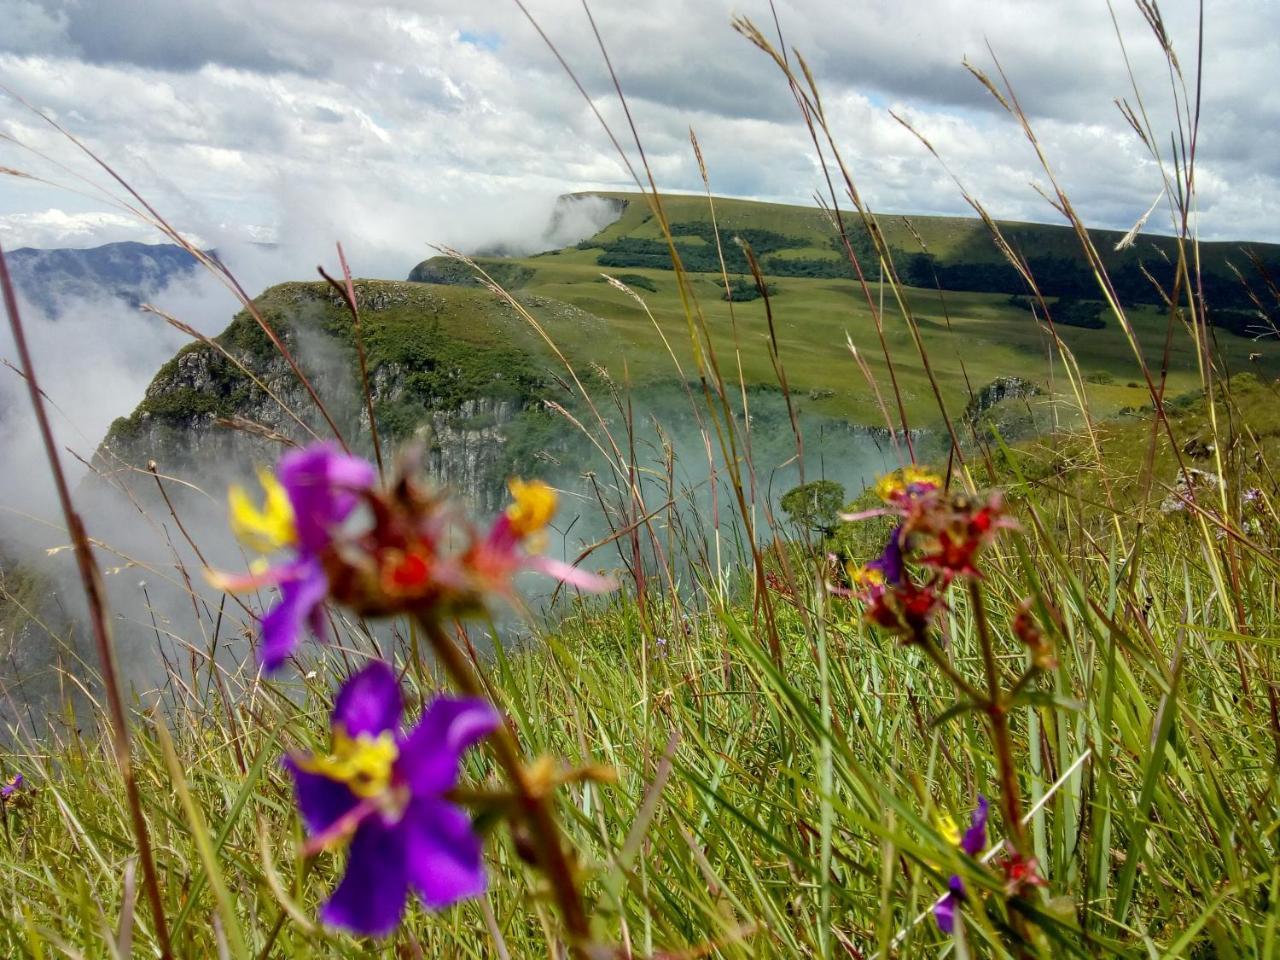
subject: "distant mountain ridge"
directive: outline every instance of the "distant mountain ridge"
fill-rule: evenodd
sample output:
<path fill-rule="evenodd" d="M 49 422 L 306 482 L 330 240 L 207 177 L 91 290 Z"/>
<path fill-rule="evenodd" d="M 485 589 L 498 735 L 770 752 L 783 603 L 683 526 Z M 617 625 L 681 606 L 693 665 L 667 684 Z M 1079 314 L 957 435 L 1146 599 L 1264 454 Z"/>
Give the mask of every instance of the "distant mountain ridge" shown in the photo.
<path fill-rule="evenodd" d="M 23 248 L 6 252 L 6 258 L 18 292 L 52 316 L 58 316 L 64 301 L 74 299 L 95 299 L 106 297 L 137 306 L 176 279 L 191 275 L 200 265 L 189 252 L 174 244 L 154 244 L 126 241 L 82 249 L 62 248 L 53 249 Z"/>

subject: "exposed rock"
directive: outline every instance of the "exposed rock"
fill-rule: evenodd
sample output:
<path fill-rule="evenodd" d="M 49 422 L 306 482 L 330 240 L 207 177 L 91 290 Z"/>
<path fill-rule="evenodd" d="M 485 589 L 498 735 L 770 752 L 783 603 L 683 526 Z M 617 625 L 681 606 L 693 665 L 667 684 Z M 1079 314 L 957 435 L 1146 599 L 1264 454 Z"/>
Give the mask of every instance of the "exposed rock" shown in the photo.
<path fill-rule="evenodd" d="M 965 417 L 970 420 L 975 420 L 983 413 L 1005 400 L 1026 398 L 1040 394 L 1042 390 L 1037 384 L 1016 376 L 1006 376 L 997 378 L 982 388 L 971 399 L 965 409 Z"/>
<path fill-rule="evenodd" d="M 368 360 L 369 391 L 382 438 L 390 445 L 418 443 L 431 478 L 471 498 L 481 509 L 494 510 L 503 498 L 512 431 L 522 439 L 516 448 L 522 458 L 538 457 L 540 441 L 564 447 L 563 435 L 546 429 L 545 402 L 563 389 L 545 370 L 538 354 L 512 341 L 521 322 L 486 290 L 444 292 L 409 284 L 360 282 L 355 284 Z M 226 353 L 198 343 L 185 349 L 158 372 L 133 415 L 114 424 L 99 453 L 106 462 L 225 465 L 270 462 L 279 456 L 282 444 L 307 442 L 310 431 L 325 437 L 332 431 L 290 364 L 273 348 L 253 319 L 242 313 L 217 340 Z M 312 381 L 342 434 L 353 446 L 371 452 L 369 405 L 363 396 L 350 319 L 343 298 L 323 284 L 285 284 L 258 299 L 258 307 Z"/>

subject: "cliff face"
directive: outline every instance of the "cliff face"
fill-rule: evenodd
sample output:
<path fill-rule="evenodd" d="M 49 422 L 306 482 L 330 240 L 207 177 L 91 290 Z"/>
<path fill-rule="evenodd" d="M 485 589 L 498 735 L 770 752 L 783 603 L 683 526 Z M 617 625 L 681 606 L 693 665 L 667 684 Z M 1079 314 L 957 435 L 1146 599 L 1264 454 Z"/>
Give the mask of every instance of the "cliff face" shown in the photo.
<path fill-rule="evenodd" d="M 509 308 L 485 289 L 361 280 L 356 286 L 374 413 L 386 449 L 418 444 L 431 477 L 470 497 L 481 509 L 492 510 L 501 502 L 504 479 L 512 472 L 535 473 L 542 448 L 566 448 L 565 430 L 544 403 L 569 401 L 540 345 Z M 251 316 L 242 312 L 212 345 L 197 343 L 184 349 L 158 372 L 135 413 L 114 423 L 98 455 L 107 466 L 119 461 L 141 468 L 154 459 L 164 470 L 187 464 L 227 466 L 275 460 L 286 445 L 333 434 L 303 385 Z M 353 326 L 343 302 L 323 284 L 288 283 L 272 288 L 256 300 L 259 311 L 289 348 L 350 444 L 364 453 L 372 452 L 369 418 L 362 392 Z"/>

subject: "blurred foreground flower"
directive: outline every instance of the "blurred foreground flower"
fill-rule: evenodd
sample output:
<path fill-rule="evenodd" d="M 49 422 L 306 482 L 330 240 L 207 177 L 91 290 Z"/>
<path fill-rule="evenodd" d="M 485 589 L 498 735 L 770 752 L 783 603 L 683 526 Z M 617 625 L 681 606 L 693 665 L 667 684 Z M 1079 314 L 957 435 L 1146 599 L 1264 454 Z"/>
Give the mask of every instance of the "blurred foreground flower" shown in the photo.
<path fill-rule="evenodd" d="M 502 720 L 484 700 L 441 697 L 428 704 L 416 726 L 405 734 L 400 726 L 403 707 L 397 678 L 387 663 L 375 662 L 348 680 L 337 697 L 332 717 L 332 744 L 330 754 L 287 758 L 284 762 L 294 777 L 299 808 L 308 832 L 307 852 L 350 843 L 345 876 L 320 912 L 324 922 L 376 937 L 390 932 L 399 924 L 411 888 L 430 909 L 439 909 L 485 890 L 481 843 L 467 814 L 445 797 L 457 784 L 462 753 L 494 730 Z"/>
<path fill-rule="evenodd" d="M 265 497 L 262 508 L 256 507 L 242 487 L 234 486 L 229 491 L 230 522 L 233 532 L 248 546 L 262 554 L 291 548 L 294 559 L 271 568 L 264 565 L 245 577 L 215 573 L 209 576 L 214 585 L 230 592 L 241 592 L 274 586 L 280 589 L 280 601 L 261 619 L 262 661 L 268 672 L 277 669 L 292 652 L 304 627 L 309 625 L 315 635 L 323 635 L 323 604 L 329 585 L 322 559 L 339 529 L 377 479 L 374 468 L 363 460 L 342 453 L 330 444 L 317 444 L 283 456 L 274 475 L 264 470 L 258 474 Z"/>
<path fill-rule="evenodd" d="M 340 453 L 329 444 L 316 444 L 282 458 L 276 475 L 261 473 L 266 503 L 258 509 L 238 487 L 230 491 L 232 529 L 248 545 L 261 551 L 292 548 L 294 560 L 241 577 L 212 573 L 213 584 L 232 592 L 279 586 L 280 602 L 262 619 L 263 661 L 268 670 L 276 670 L 292 652 L 306 626 L 322 635 L 322 603 L 329 597 L 363 616 L 403 614 L 436 618 L 481 612 L 492 598 L 514 600 L 514 576 L 525 570 L 541 572 L 573 586 L 592 591 L 613 589 L 612 581 L 539 553 L 558 500 L 554 489 L 539 481 L 509 483 L 513 502 L 485 534 L 478 531 L 442 495 L 421 487 L 406 469 L 387 491 L 374 488 L 376 473 L 368 462 Z M 368 509 L 362 523 L 347 523 L 361 503 Z"/>
<path fill-rule="evenodd" d="M 987 846 L 987 823 L 989 812 L 989 803 L 985 796 L 979 795 L 977 807 L 972 816 L 970 825 L 962 836 L 955 836 L 957 832 L 952 824 L 952 835 L 947 838 L 970 857 L 977 857 Z M 958 875 L 953 874 L 948 880 L 948 893 L 934 905 L 934 916 L 940 930 L 948 935 L 954 932 L 957 913 L 967 894 L 964 882 Z"/>

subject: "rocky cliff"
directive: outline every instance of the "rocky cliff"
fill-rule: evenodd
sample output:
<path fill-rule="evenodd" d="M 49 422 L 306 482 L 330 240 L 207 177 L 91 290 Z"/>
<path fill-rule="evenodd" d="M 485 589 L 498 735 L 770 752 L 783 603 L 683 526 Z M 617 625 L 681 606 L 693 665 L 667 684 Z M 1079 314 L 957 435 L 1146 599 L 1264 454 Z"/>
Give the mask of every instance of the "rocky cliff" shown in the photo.
<path fill-rule="evenodd" d="M 504 478 L 511 472 L 536 473 L 540 463 L 562 459 L 573 435 L 545 402 L 572 403 L 546 348 L 509 306 L 484 288 L 362 280 L 356 286 L 374 415 L 387 447 L 419 444 L 432 475 L 490 510 L 500 502 Z M 212 344 L 196 343 L 185 348 L 159 371 L 133 415 L 115 421 L 99 453 L 103 461 L 142 466 L 155 459 L 164 470 L 187 464 L 225 465 L 275 460 L 284 445 L 333 433 L 297 376 L 249 313 L 243 311 Z M 354 326 L 342 300 L 323 283 L 286 283 L 270 289 L 255 301 L 261 315 L 290 349 L 347 441 L 366 453 L 372 448 L 368 414 L 361 387 Z M 530 308 L 548 325 L 600 323 L 594 317 L 561 304 L 533 303 Z"/>

